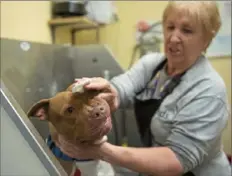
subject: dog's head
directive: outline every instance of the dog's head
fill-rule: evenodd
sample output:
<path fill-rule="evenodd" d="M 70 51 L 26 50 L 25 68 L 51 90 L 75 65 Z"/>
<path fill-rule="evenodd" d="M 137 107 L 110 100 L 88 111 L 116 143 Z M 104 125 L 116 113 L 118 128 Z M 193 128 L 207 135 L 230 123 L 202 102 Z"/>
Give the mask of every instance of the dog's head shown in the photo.
<path fill-rule="evenodd" d="M 53 97 L 49 99 L 43 99 L 33 105 L 28 112 L 28 116 L 31 117 L 31 116 L 38 117 L 42 120 L 46 120 L 52 123 L 58 133 L 63 135 L 67 139 L 72 141 L 83 142 L 91 143 L 99 139 L 100 139 L 110 131 L 112 127 L 111 121 L 110 108 L 108 104 L 105 100 L 98 97 L 99 92 L 92 90 L 86 90 L 82 93 L 72 93 L 71 89 L 73 85 L 71 85 L 66 91 L 60 92 Z"/>

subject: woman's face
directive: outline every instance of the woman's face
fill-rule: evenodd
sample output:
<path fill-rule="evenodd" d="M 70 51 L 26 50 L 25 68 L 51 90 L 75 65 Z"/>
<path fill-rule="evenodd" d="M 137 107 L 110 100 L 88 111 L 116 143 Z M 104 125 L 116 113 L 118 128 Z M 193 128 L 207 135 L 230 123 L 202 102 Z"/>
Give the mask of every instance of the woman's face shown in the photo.
<path fill-rule="evenodd" d="M 194 19 L 187 15 L 183 15 L 183 13 L 175 13 L 175 12 L 169 14 L 165 22 L 163 27 L 164 33 L 164 40 L 165 53 L 169 61 L 173 64 L 190 65 L 194 63 L 204 50 L 207 44 L 206 40 L 204 39 L 206 38 L 203 33 L 202 26 L 194 21 Z"/>

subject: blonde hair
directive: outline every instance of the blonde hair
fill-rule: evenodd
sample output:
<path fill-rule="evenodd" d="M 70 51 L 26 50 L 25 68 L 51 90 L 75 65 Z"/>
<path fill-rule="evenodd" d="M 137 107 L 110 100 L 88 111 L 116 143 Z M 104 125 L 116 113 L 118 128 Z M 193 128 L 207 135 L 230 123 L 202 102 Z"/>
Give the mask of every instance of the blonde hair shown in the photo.
<path fill-rule="evenodd" d="M 196 20 L 197 24 L 198 24 L 202 25 L 204 34 L 207 38 L 208 42 L 209 42 L 207 46 L 208 47 L 212 40 L 217 34 L 221 26 L 221 20 L 219 12 L 217 5 L 217 3 L 213 1 L 170 1 L 164 11 L 163 16 L 163 22 L 164 24 L 168 16 L 169 15 L 173 12 L 180 12 L 188 15 L 195 20 Z"/>

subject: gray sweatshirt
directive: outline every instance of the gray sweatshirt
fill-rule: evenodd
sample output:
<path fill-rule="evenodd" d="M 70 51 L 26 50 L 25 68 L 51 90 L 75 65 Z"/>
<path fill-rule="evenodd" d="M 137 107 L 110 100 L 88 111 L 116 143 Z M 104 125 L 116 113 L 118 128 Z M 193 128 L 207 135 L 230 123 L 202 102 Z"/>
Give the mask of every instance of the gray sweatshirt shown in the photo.
<path fill-rule="evenodd" d="M 221 140 L 223 131 L 228 121 L 229 115 L 229 111 L 225 84 L 219 74 L 214 69 L 209 62 L 203 55 L 197 61 L 186 73 L 183 77 L 181 82 L 174 90 L 171 94 L 166 97 L 157 111 L 152 118 L 150 127 L 152 132 L 154 146 L 167 146 L 174 152 L 182 165 L 185 173 L 191 171 L 197 176 L 231 176 L 231 168 L 224 152 L 223 149 Z M 133 103 L 134 98 L 138 92 L 148 85 L 151 80 L 152 72 L 161 61 L 165 58 L 163 54 L 159 53 L 151 53 L 143 57 L 129 70 L 125 73 L 116 77 L 111 80 L 112 85 L 118 90 L 120 99 L 120 106 L 125 107 Z M 149 89 L 145 89 L 141 95 L 137 96 L 138 99 L 145 100 L 153 98 L 157 98 L 157 93 L 150 93 Z M 162 79 L 168 79 L 164 75 Z"/>

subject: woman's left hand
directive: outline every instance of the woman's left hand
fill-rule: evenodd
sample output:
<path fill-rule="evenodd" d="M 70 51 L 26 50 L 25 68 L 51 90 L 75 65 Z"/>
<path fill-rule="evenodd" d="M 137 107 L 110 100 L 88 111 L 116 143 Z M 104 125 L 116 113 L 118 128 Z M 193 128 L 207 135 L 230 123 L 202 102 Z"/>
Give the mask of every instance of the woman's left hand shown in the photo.
<path fill-rule="evenodd" d="M 62 152 L 70 157 L 80 159 L 99 159 L 101 158 L 100 154 L 100 150 L 101 146 L 104 142 L 100 144 L 95 144 L 91 145 L 87 144 L 73 144 L 64 139 L 65 138 L 60 135 L 58 135 L 58 141 L 54 141 L 58 148 L 59 147 Z"/>

